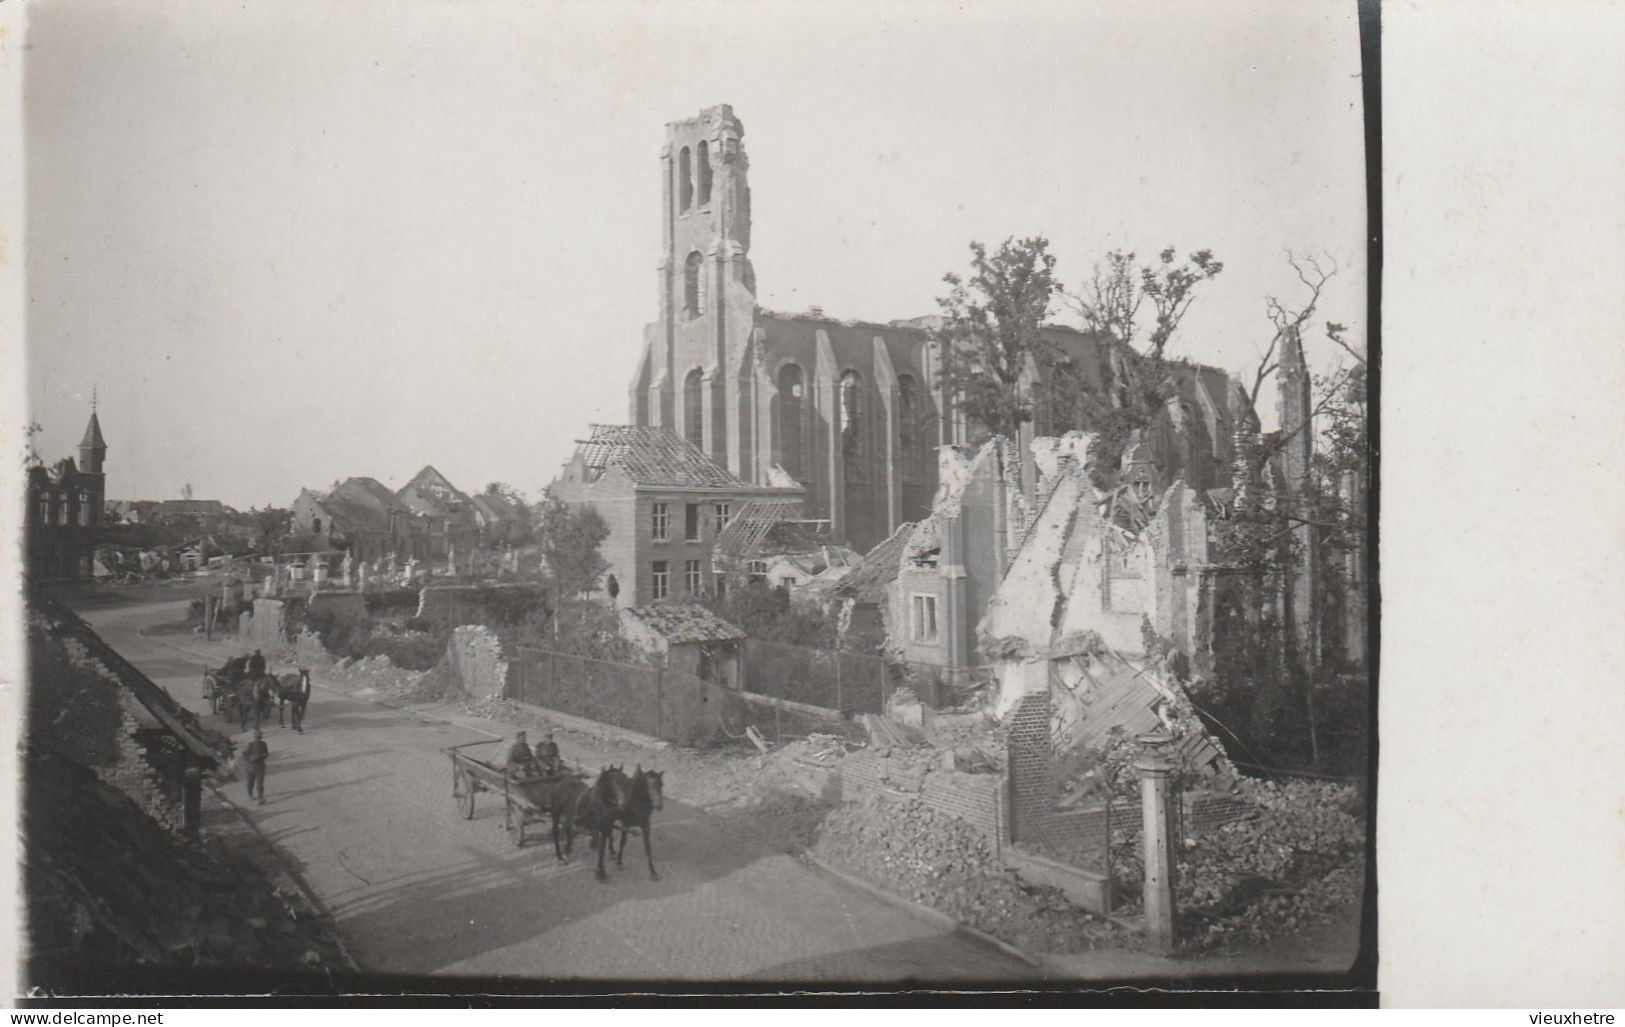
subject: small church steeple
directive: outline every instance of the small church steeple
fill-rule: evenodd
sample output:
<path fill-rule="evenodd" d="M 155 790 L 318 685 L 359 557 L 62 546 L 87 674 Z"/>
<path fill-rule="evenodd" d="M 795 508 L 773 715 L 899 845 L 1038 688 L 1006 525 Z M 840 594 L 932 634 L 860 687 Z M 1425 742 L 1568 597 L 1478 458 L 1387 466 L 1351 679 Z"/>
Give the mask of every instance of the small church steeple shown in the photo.
<path fill-rule="evenodd" d="M 84 473 L 93 474 L 102 474 L 107 446 L 102 434 L 97 413 L 97 400 L 96 391 L 93 387 L 93 406 L 92 413 L 83 437 L 79 445 L 79 470 Z"/>

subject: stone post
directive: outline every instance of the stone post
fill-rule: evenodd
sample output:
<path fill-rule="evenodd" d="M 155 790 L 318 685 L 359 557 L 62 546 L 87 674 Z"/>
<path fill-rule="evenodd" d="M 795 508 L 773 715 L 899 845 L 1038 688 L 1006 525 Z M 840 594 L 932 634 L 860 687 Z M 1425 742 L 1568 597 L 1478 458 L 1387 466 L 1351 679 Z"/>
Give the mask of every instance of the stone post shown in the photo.
<path fill-rule="evenodd" d="M 1134 768 L 1140 782 L 1143 820 L 1144 902 L 1147 947 L 1153 952 L 1166 955 L 1172 953 L 1176 945 L 1175 874 L 1175 854 L 1178 843 L 1174 830 L 1173 764 L 1160 748 L 1171 738 L 1158 732 L 1139 738 L 1152 749 L 1135 761 Z"/>
<path fill-rule="evenodd" d="M 201 803 L 202 775 L 201 770 L 188 756 L 183 771 L 182 796 L 183 830 L 188 836 L 197 837 L 201 820 Z"/>

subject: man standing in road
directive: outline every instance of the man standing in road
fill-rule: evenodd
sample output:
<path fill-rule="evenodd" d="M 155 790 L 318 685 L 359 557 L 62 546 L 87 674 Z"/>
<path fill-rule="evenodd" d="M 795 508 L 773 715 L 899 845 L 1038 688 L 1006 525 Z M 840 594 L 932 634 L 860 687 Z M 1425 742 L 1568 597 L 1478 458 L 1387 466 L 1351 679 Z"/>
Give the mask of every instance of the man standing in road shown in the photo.
<path fill-rule="evenodd" d="M 247 675 L 252 678 L 259 678 L 265 675 L 267 667 L 266 660 L 261 651 L 256 649 L 248 660 Z"/>
<path fill-rule="evenodd" d="M 261 730 L 256 727 L 252 740 L 245 749 L 243 758 L 247 771 L 247 785 L 250 799 L 257 799 L 259 804 L 264 805 L 264 784 L 269 751 Z"/>

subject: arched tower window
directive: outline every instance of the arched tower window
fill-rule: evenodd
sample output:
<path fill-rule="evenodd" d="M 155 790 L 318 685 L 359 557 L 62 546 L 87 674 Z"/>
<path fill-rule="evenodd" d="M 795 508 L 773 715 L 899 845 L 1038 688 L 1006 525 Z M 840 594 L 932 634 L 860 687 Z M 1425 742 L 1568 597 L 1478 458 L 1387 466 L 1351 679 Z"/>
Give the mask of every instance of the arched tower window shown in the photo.
<path fill-rule="evenodd" d="M 842 373 L 839 385 L 839 410 L 841 443 L 846 456 L 855 456 L 860 452 L 861 410 L 861 379 L 856 371 L 849 370 Z"/>
<path fill-rule="evenodd" d="M 689 318 L 699 317 L 704 311 L 703 259 L 698 251 L 692 251 L 685 261 L 684 278 L 685 312 Z"/>
<path fill-rule="evenodd" d="M 312 518 L 312 532 L 315 534 L 322 534 L 322 519 L 318 517 Z"/>
<path fill-rule="evenodd" d="M 679 156 L 679 190 L 680 212 L 686 212 L 691 209 L 693 198 L 693 178 L 691 164 L 691 150 L 687 147 L 682 147 Z"/>
<path fill-rule="evenodd" d="M 787 364 L 780 370 L 778 385 L 779 414 L 777 431 L 780 442 L 780 458 L 783 469 L 796 479 L 801 480 L 803 472 L 802 412 L 804 397 L 803 374 L 799 365 Z"/>
<path fill-rule="evenodd" d="M 686 376 L 684 388 L 684 434 L 686 439 L 695 446 L 703 449 L 703 375 L 699 369 L 694 369 Z"/>
<path fill-rule="evenodd" d="M 712 193 L 712 170 L 709 155 L 708 142 L 700 141 L 696 150 L 696 176 L 698 180 L 699 204 L 703 206 L 710 204 Z"/>

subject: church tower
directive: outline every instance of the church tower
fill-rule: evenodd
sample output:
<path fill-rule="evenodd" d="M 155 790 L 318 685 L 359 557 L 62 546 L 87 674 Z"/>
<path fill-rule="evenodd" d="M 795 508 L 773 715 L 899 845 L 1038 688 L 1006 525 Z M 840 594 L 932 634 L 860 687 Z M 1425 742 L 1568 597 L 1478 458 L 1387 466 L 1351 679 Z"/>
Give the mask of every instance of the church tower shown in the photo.
<path fill-rule="evenodd" d="M 756 318 L 755 279 L 748 257 L 750 237 L 750 195 L 747 177 L 748 163 L 742 143 L 744 127 L 727 104 L 704 109 L 697 117 L 669 124 L 661 158 L 663 201 L 663 252 L 659 265 L 660 319 L 646 329 L 645 355 L 630 390 L 631 420 L 637 424 L 667 426 L 695 444 L 716 462 L 748 480 L 755 480 L 751 430 L 754 375 L 751 340 Z"/>
<path fill-rule="evenodd" d="M 104 475 L 104 463 L 107 447 L 100 428 L 98 416 L 93 403 L 92 414 L 78 448 L 79 454 L 78 468 L 82 474 Z"/>

